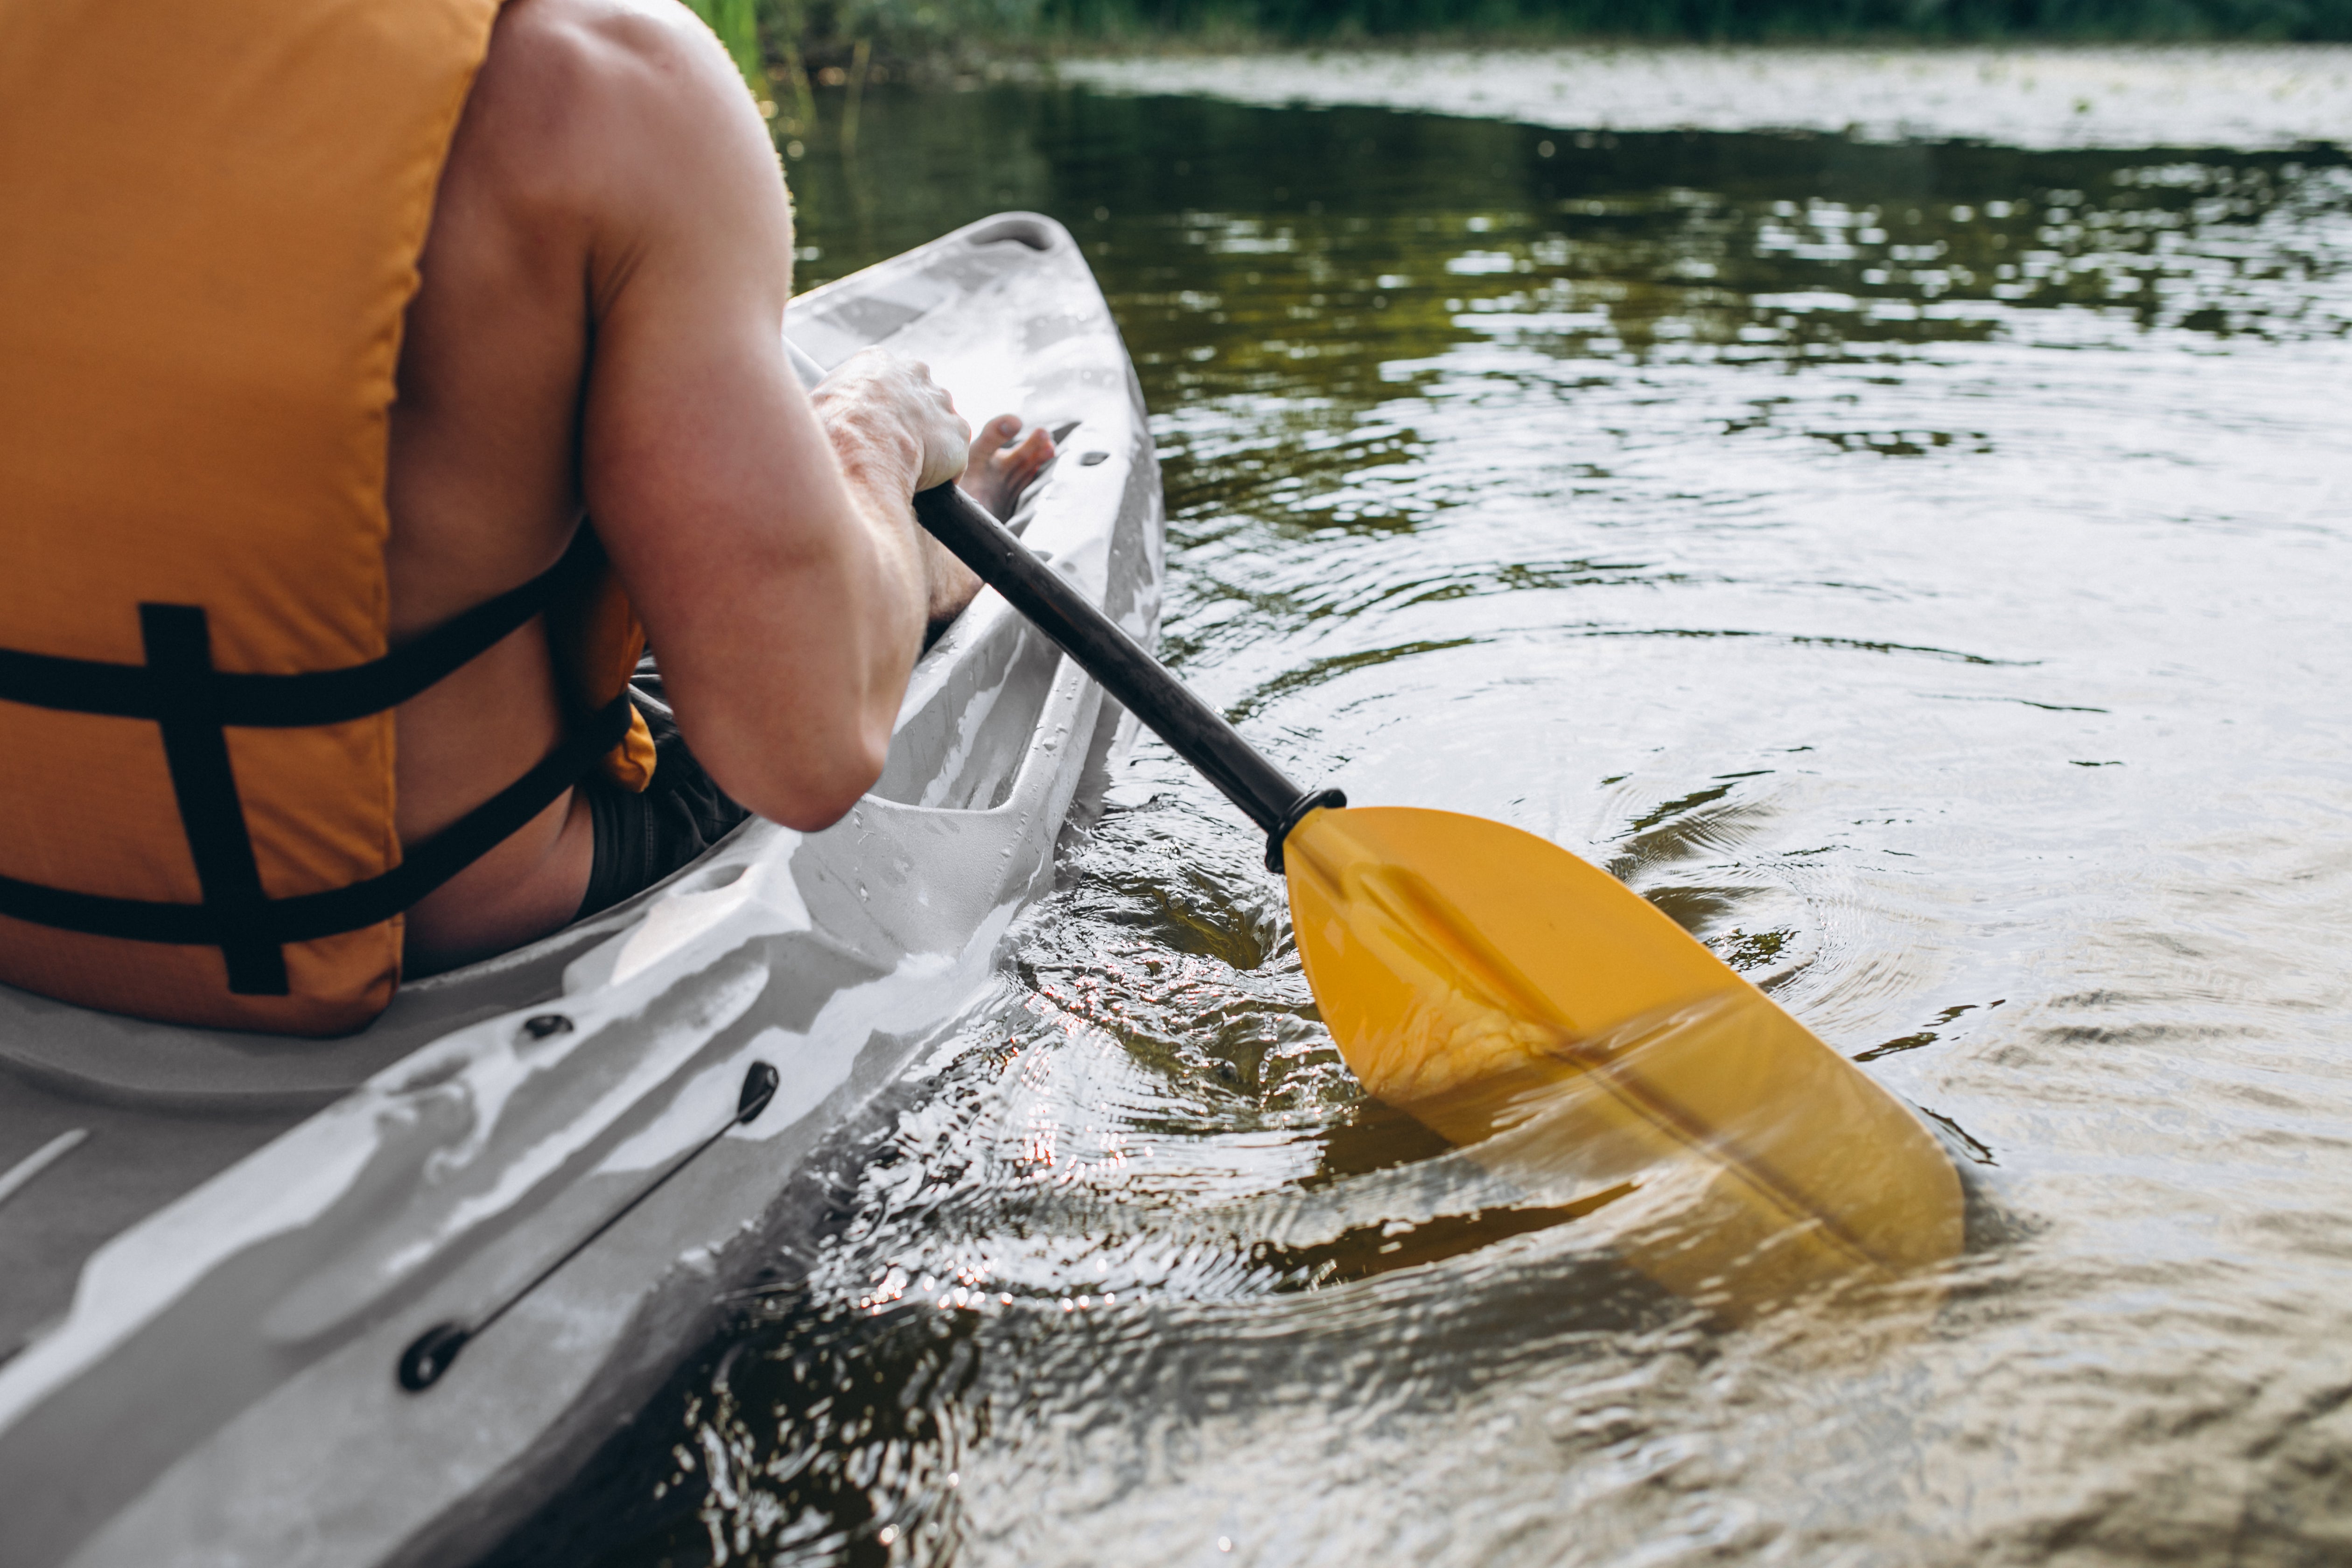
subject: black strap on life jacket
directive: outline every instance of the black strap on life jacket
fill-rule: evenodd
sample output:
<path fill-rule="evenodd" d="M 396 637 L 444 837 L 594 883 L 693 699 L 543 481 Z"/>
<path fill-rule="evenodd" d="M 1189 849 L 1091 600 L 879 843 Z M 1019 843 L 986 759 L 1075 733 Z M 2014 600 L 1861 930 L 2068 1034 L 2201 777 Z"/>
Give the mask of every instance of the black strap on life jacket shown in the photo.
<path fill-rule="evenodd" d="M 138 666 L 0 649 L 0 700 L 52 710 L 152 721 L 159 726 L 181 822 L 197 872 L 202 901 L 190 903 L 105 897 L 0 877 L 0 915 L 87 934 L 222 949 L 233 994 L 283 996 L 289 989 L 282 946 L 370 927 L 410 907 L 531 820 L 624 739 L 633 718 L 626 690 L 593 713 L 574 715 L 558 746 L 530 771 L 380 875 L 324 891 L 273 899 L 264 892 L 227 747 L 228 728 L 305 728 L 346 722 L 397 707 L 493 646 L 546 608 L 562 584 L 602 558 L 585 526 L 562 562 L 531 581 L 476 606 L 379 659 L 332 670 L 284 675 L 215 670 L 206 613 L 200 605 L 142 603 L 139 607 L 145 661 Z"/>

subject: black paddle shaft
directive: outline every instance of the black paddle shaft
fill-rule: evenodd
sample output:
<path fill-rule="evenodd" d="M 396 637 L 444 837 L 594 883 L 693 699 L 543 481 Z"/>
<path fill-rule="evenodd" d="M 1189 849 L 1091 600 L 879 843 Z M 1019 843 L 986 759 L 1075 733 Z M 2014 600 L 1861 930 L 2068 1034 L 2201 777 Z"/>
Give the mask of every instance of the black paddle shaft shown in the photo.
<path fill-rule="evenodd" d="M 1299 820 L 1317 807 L 1345 805 L 1338 790 L 1303 790 L 1244 740 L 1223 717 L 1209 707 L 989 512 L 951 483 L 919 492 L 913 500 L 918 518 L 930 533 L 1071 657 L 1113 697 L 1150 728 L 1269 835 L 1266 862 L 1271 871 L 1282 871 L 1282 843 Z"/>

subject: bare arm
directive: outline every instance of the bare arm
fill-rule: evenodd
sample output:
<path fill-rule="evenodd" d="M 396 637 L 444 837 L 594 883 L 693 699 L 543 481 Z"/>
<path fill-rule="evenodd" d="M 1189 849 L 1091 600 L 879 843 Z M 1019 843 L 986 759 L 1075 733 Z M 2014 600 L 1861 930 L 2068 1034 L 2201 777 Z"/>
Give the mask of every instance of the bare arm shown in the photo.
<path fill-rule="evenodd" d="M 879 774 L 912 661 L 939 592 L 908 502 L 917 489 L 950 479 L 964 467 L 967 430 L 919 367 L 878 359 L 827 390 L 823 418 L 787 366 L 780 334 L 790 288 L 791 216 L 772 143 L 725 54 L 684 12 L 615 5 L 594 21 L 593 101 L 578 105 L 595 156 L 589 278 L 593 348 L 583 415 L 582 481 L 586 505 L 660 656 L 666 687 L 689 744 L 720 786 L 759 814 L 794 827 L 817 828 L 839 817 Z"/>

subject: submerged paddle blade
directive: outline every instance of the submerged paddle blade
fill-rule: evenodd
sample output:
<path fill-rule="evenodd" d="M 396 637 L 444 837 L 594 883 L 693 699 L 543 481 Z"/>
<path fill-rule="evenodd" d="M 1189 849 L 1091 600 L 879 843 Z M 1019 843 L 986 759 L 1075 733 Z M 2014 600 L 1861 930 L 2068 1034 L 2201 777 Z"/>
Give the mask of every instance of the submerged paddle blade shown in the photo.
<path fill-rule="evenodd" d="M 1269 863 L 1286 874 L 1298 944 L 1323 1016 L 1363 1085 L 1529 1186 L 1570 1189 L 1546 1201 L 1599 1213 L 1623 1255 L 1669 1286 L 1697 1298 L 1746 1305 L 1855 1270 L 1888 1273 L 1951 1256 L 1961 1240 L 1958 1175 L 1919 1121 L 1649 904 L 1610 877 L 1535 837 L 1476 818 L 1423 810 L 1339 808 L 1337 794 L 1302 790 L 969 496 L 946 484 L 915 497 L 922 524 L 1270 834 Z"/>
<path fill-rule="evenodd" d="M 1961 1245 L 1961 1194 L 1954 1166 L 1916 1116 L 1622 882 L 1543 839 L 1485 819 L 1425 809 L 1372 808 L 1313 812 L 1286 839 L 1285 861 L 1297 944 L 1325 1021 L 1365 1089 L 1551 1194 L 1629 1190 L 1619 1244 L 1634 1264 L 1679 1292 L 1748 1306 L 1841 1276 L 1893 1274 L 1950 1258 Z"/>

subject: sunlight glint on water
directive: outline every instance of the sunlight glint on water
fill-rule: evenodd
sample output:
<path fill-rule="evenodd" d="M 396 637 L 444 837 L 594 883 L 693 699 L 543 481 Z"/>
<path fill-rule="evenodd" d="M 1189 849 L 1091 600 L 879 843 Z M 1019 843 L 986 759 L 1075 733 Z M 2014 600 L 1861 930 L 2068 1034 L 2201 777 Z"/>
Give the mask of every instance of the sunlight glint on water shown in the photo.
<path fill-rule="evenodd" d="M 587 1473 L 499 1553 L 499 1563 L 1387 1563 L 2331 1561 L 2352 1544 L 2352 1069 L 2341 934 L 2352 921 L 2352 174 L 2337 153 L 2050 153 L 1719 135 L 1586 138 L 1462 121 L 1012 90 L 866 99 L 855 179 L 822 139 L 793 166 L 808 283 L 997 208 L 1038 207 L 1072 226 L 1112 296 L 1159 420 L 1172 519 L 1167 651 L 1286 766 L 1371 803 L 1446 806 L 1524 826 L 1617 872 L 1930 1120 L 1972 1176 L 1969 1246 L 1936 1307 L 1895 1293 L 1803 1303 L 1727 1331 L 1619 1261 L 1580 1203 L 1544 1203 L 1355 1090 L 1317 1020 L 1253 833 L 1160 747 L 1141 748 L 981 1017 L 836 1152 L 827 1223 Z"/>

